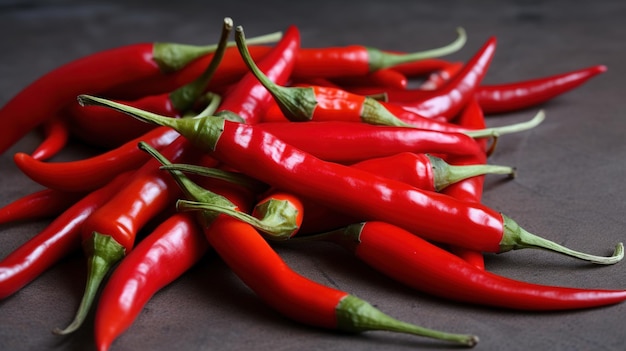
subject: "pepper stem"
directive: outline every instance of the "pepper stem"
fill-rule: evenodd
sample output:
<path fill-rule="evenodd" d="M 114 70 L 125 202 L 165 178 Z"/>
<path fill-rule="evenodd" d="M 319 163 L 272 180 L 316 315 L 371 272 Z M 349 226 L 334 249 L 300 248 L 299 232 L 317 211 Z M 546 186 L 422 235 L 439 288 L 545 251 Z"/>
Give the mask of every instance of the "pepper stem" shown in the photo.
<path fill-rule="evenodd" d="M 189 141 L 205 150 L 214 150 L 216 144 L 223 129 L 225 117 L 206 116 L 187 118 L 170 118 L 109 100 L 88 95 L 79 95 L 77 99 L 81 106 L 90 105 L 104 106 L 127 114 L 141 121 L 158 125 L 172 128 L 188 139 Z M 202 133 L 197 132 L 202 129 Z"/>
<path fill-rule="evenodd" d="M 430 329 L 401 321 L 387 315 L 367 302 L 352 295 L 346 295 L 339 303 L 336 307 L 336 313 L 338 320 L 338 328 L 347 331 L 360 332 L 376 330 L 387 331 L 416 335 L 456 343 L 470 347 L 475 346 L 480 339 L 475 335 L 451 333 Z"/>
<path fill-rule="evenodd" d="M 548 250 L 572 257 L 598 264 L 608 265 L 618 263 L 624 256 L 624 248 L 622 243 L 617 244 L 612 255 L 607 257 L 591 255 L 573 250 L 551 241 L 528 232 L 522 228 L 514 221 L 508 217 L 502 214 L 504 225 L 504 231 L 503 238 L 500 244 L 500 252 L 504 252 L 517 249 L 532 248 Z"/>
<path fill-rule="evenodd" d="M 258 193 L 262 189 L 268 188 L 266 184 L 246 175 L 238 173 L 225 171 L 220 169 L 188 164 L 170 164 L 159 167 L 160 169 L 169 171 L 174 170 L 198 175 L 223 180 L 233 184 L 235 184 Z"/>
<path fill-rule="evenodd" d="M 236 206 L 226 198 L 218 194 L 212 192 L 195 183 L 181 172 L 176 170 L 168 170 L 186 197 L 199 201 L 207 203 L 212 203 L 227 208 L 235 208 Z M 144 142 L 140 142 L 138 145 L 139 149 L 146 152 L 158 161 L 164 166 L 171 165 L 171 162 L 150 145 Z"/>
<path fill-rule="evenodd" d="M 228 37 L 232 31 L 233 23 L 232 19 L 227 16 L 224 20 L 220 39 L 216 50 L 209 64 L 203 73 L 193 81 L 178 88 L 169 94 L 169 98 L 176 110 L 183 112 L 189 110 L 205 90 L 208 84 L 218 67 L 225 53 L 228 42 Z"/>
<path fill-rule="evenodd" d="M 471 137 L 476 138 L 493 137 L 497 137 L 501 135 L 508 134 L 525 131 L 531 129 L 535 127 L 545 120 L 545 112 L 541 109 L 532 119 L 528 121 L 504 126 L 487 128 L 475 130 L 470 130 L 462 132 Z"/>
<path fill-rule="evenodd" d="M 317 103 L 313 89 L 309 87 L 286 87 L 278 85 L 269 79 L 257 66 L 248 51 L 243 27 L 237 26 L 235 30 L 235 40 L 240 53 L 244 62 L 259 81 L 270 93 L 276 101 L 281 110 L 288 119 L 292 121 L 308 121 L 312 119 L 314 109 Z"/>
<path fill-rule="evenodd" d="M 194 60 L 207 54 L 213 53 L 217 49 L 218 44 L 204 46 L 200 46 L 174 43 L 155 43 L 153 49 L 153 58 L 162 72 L 166 73 L 178 71 Z M 261 44 L 279 41 L 282 36 L 282 32 L 275 32 L 264 35 L 248 39 L 249 44 Z M 235 42 L 228 42 L 228 47 L 234 46 Z"/>
<path fill-rule="evenodd" d="M 401 120 L 388 110 L 379 102 L 373 98 L 369 97 L 365 97 L 360 115 L 362 121 L 369 124 L 380 125 L 394 126 L 403 127 L 414 127 L 414 126 Z"/>
<path fill-rule="evenodd" d="M 458 37 L 451 43 L 442 47 L 419 52 L 404 54 L 397 54 L 386 52 L 376 49 L 368 48 L 369 62 L 369 71 L 373 72 L 377 70 L 396 66 L 402 64 L 420 60 L 448 55 L 458 51 L 464 46 L 467 40 L 467 36 L 465 31 L 462 27 L 457 28 Z"/>
<path fill-rule="evenodd" d="M 507 166 L 483 164 L 469 165 L 450 165 L 442 159 L 431 155 L 428 155 L 433 170 L 435 190 L 440 191 L 450 185 L 471 177 L 489 174 L 501 174 L 508 175 L 512 178 L 515 177 L 516 168 Z"/>
<path fill-rule="evenodd" d="M 125 248 L 110 236 L 94 232 L 92 236 L 82 244 L 88 259 L 88 273 L 85 291 L 77 312 L 73 321 L 64 329 L 54 328 L 53 333 L 60 335 L 65 335 L 76 331 L 83 323 L 92 305 L 100 285 L 111 268 L 125 256 Z"/>
<path fill-rule="evenodd" d="M 290 238 L 300 227 L 296 224 L 297 209 L 294 209 L 288 201 L 275 200 L 269 205 L 273 207 L 267 210 L 265 216 L 260 219 L 242 212 L 230 207 L 226 207 L 198 201 L 178 200 L 176 204 L 177 210 L 182 211 L 205 211 L 214 212 L 227 215 L 249 224 L 273 240 L 285 240 Z"/>

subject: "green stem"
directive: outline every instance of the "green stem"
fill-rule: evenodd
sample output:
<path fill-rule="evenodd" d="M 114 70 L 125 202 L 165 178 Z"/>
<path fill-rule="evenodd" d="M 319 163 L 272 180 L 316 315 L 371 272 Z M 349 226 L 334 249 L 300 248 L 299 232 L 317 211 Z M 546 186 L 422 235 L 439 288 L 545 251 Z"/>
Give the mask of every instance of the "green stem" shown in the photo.
<path fill-rule="evenodd" d="M 428 154 L 433 170 L 435 190 L 440 191 L 450 185 L 469 178 L 476 176 L 488 174 L 501 174 L 508 175 L 511 177 L 515 177 L 515 168 L 507 166 L 483 164 L 469 165 L 450 165 L 442 159 Z"/>
<path fill-rule="evenodd" d="M 388 110 L 379 102 L 373 98 L 366 97 L 363 102 L 362 110 L 360 114 L 361 120 L 365 123 L 376 125 L 396 126 L 403 127 L 414 127 L 414 126 L 401 120 Z"/>
<path fill-rule="evenodd" d="M 214 52 L 218 46 L 217 44 L 202 46 L 191 45 L 175 43 L 155 43 L 153 50 L 153 58 L 162 72 L 166 73 L 178 71 L 191 62 L 202 56 Z M 248 39 L 248 44 L 260 44 L 274 42 L 278 41 L 283 36 L 281 31 L 272 33 Z M 234 46 L 235 42 L 228 42 L 228 47 Z"/>
<path fill-rule="evenodd" d="M 205 70 L 201 75 L 191 82 L 182 86 L 170 93 L 169 98 L 173 106 L 177 111 L 184 112 L 190 109 L 197 100 L 206 89 L 210 81 L 218 67 L 225 53 L 228 42 L 228 38 L 232 30 L 233 24 L 232 19 L 227 16 L 224 20 L 220 39 L 216 50 L 209 64 Z"/>
<path fill-rule="evenodd" d="M 172 118 L 163 116 L 130 106 L 119 103 L 109 100 L 88 95 L 78 95 L 78 101 L 82 106 L 89 105 L 93 105 L 104 106 L 127 114 L 139 120 L 149 123 L 170 127 L 177 131 L 195 145 L 205 150 L 214 150 L 216 144 L 224 128 L 224 124 L 225 118 L 208 116 L 204 116 L 192 118 Z"/>
<path fill-rule="evenodd" d="M 338 328 L 346 331 L 359 332 L 377 330 L 388 331 L 416 335 L 451 342 L 470 347 L 475 346 L 480 339 L 475 335 L 451 333 L 430 329 L 401 321 L 387 315 L 367 302 L 352 295 L 346 295 L 339 303 L 336 308 L 336 313 L 338 320 Z"/>
<path fill-rule="evenodd" d="M 497 137 L 501 135 L 508 134 L 525 131 L 533 128 L 540 124 L 545 118 L 545 114 L 543 110 L 540 110 L 532 119 L 528 121 L 504 126 L 488 128 L 468 131 L 462 132 L 474 138 Z"/>
<path fill-rule="evenodd" d="M 86 240 L 83 244 L 84 249 L 88 259 L 88 275 L 84 294 L 77 312 L 73 321 L 64 329 L 55 328 L 52 333 L 63 335 L 71 333 L 78 329 L 84 321 L 92 305 L 100 285 L 111 268 L 125 256 L 125 248 L 116 241 L 110 236 L 94 232 L 90 239 Z"/>
<path fill-rule="evenodd" d="M 273 240 L 284 240 L 290 238 L 299 227 L 295 223 L 295 218 L 298 212 L 289 206 L 289 202 L 276 200 L 272 205 L 274 208 L 266 212 L 267 216 L 260 219 L 247 214 L 232 208 L 215 205 L 211 203 L 183 200 L 178 200 L 176 206 L 179 211 L 204 211 L 213 212 L 230 216 L 241 221 L 249 224 Z"/>
<path fill-rule="evenodd" d="M 214 168 L 188 164 L 172 164 L 159 167 L 164 170 L 174 170 L 183 172 L 222 180 L 251 190 L 255 192 L 259 192 L 263 189 L 267 188 L 266 184 L 246 175 L 240 173 L 230 172 Z"/>
<path fill-rule="evenodd" d="M 224 197 L 208 190 L 195 183 L 181 172 L 176 170 L 168 170 L 183 192 L 186 197 L 207 203 L 212 203 L 225 208 L 236 208 L 236 205 Z M 170 166 L 171 162 L 150 145 L 144 142 L 140 142 L 138 146 L 140 150 L 147 152 L 164 166 Z"/>
<path fill-rule="evenodd" d="M 269 79 L 257 66 L 248 51 L 244 32 L 242 27 L 238 26 L 235 30 L 235 40 L 240 53 L 244 62 L 259 81 L 270 93 L 277 102 L 280 108 L 288 119 L 294 121 L 308 121 L 312 119 L 314 109 L 317 104 L 314 92 L 312 88 L 295 87 L 286 87 L 278 85 Z"/>
<path fill-rule="evenodd" d="M 464 46 L 467 40 L 466 31 L 460 27 L 457 30 L 458 36 L 456 40 L 445 46 L 429 50 L 419 52 L 404 54 L 397 54 L 385 52 L 377 49 L 368 48 L 369 60 L 369 71 L 373 72 L 379 69 L 388 68 L 402 64 L 420 60 L 448 55 L 458 51 Z"/>
<path fill-rule="evenodd" d="M 504 223 L 504 229 L 503 238 L 500 244 L 500 252 L 504 252 L 512 250 L 528 248 L 542 249 L 551 251 L 597 264 L 609 265 L 619 262 L 624 256 L 624 248 L 622 243 L 617 244 L 612 255 L 608 257 L 598 256 L 588 254 L 573 250 L 536 235 L 528 232 L 522 228 L 514 221 L 509 217 L 502 215 Z"/>

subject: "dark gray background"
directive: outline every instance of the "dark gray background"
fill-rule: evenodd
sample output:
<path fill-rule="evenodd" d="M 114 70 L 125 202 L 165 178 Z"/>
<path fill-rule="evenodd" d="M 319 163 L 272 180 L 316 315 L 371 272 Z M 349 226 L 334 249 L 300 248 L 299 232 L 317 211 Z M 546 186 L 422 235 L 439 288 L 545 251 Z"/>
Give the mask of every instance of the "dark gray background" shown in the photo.
<path fill-rule="evenodd" d="M 517 166 L 518 178 L 504 183 L 497 177 L 487 177 L 484 202 L 516 219 L 523 227 L 573 248 L 597 254 L 608 254 L 615 243 L 626 239 L 626 205 L 624 201 L 626 166 L 624 90 L 626 50 L 624 46 L 626 7 L 623 1 L 288 1 L 96 1 L 0 1 L 0 105 L 40 75 L 68 61 L 99 50 L 142 41 L 173 41 L 202 44 L 216 41 L 222 17 L 229 16 L 246 28 L 247 37 L 285 29 L 290 23 L 300 27 L 303 46 L 362 44 L 385 49 L 411 51 L 435 47 L 452 40 L 456 26 L 463 26 L 470 36 L 465 48 L 449 58 L 467 60 L 490 35 L 498 37 L 498 47 L 485 83 L 500 83 L 543 76 L 597 64 L 606 64 L 609 70 L 578 89 L 544 105 L 548 120 L 532 131 L 503 137 L 490 162 Z M 153 298 L 131 328 L 113 344 L 112 350 L 374 350 L 447 349 L 448 345 L 415 337 L 378 332 L 354 336 L 320 330 L 289 321 L 264 305 L 212 254 L 184 276 Z M 280 255 L 296 270 L 309 277 L 360 296 L 396 318 L 447 331 L 476 333 L 481 337 L 478 350 L 622 350 L 626 347 L 625 304 L 574 312 L 544 313 L 514 312 L 457 304 L 415 292 L 373 271 L 336 247 L 319 244 L 307 249 L 279 248 Z M 66 259 L 9 299 L 0 302 L 0 350 L 93 350 L 91 317 L 81 331 L 66 338 L 51 335 L 50 329 L 68 324 L 82 294 L 85 272 L 82 254 L 78 253 Z M 537 283 L 579 287 L 626 288 L 626 270 L 623 263 L 608 267 L 595 267 L 545 252 L 525 250 L 499 255 L 486 255 L 487 269 L 506 276 Z M 0 157 L 0 206 L 40 188 L 21 174 L 12 162 L 13 152 L 33 150 L 41 138 L 33 132 Z M 0 258 L 6 255 L 47 225 L 46 221 L 0 227 Z M 73 160 L 93 154 L 98 151 L 75 143 L 51 161 Z M 500 125 L 527 120 L 537 111 L 531 110 L 489 118 L 488 125 Z"/>

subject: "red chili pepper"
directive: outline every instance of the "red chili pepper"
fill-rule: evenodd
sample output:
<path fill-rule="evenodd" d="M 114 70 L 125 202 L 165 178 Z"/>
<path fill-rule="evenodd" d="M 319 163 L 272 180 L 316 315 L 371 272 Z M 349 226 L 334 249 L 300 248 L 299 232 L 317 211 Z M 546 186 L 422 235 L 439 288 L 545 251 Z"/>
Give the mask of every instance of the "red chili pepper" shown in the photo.
<path fill-rule="evenodd" d="M 394 66 L 394 70 L 395 70 L 408 77 L 413 78 L 427 75 L 440 70 L 444 69 L 450 65 L 450 61 L 438 58 L 428 58 L 426 59 L 418 60 L 401 64 Z"/>
<path fill-rule="evenodd" d="M 286 118 L 291 121 L 337 121 L 364 122 L 374 124 L 404 126 L 410 126 L 394 116 L 375 100 L 368 97 L 349 93 L 348 91 L 325 86 L 297 87 L 289 87 L 277 84 L 268 78 L 256 65 L 252 59 L 245 43 L 245 39 L 242 31 L 237 31 L 236 36 L 237 45 L 245 62 L 256 78 L 269 92 Z M 269 109 L 265 109 L 265 119 L 275 120 L 279 117 L 268 116 Z"/>
<path fill-rule="evenodd" d="M 234 87 L 232 91 L 228 91 L 217 113 L 226 111 L 239 116 L 248 124 L 255 124 L 260 121 L 261 113 L 272 99 L 271 95 L 256 78 L 252 73 L 248 72 Z M 259 69 L 264 72 L 268 79 L 277 84 L 284 84 L 289 78 L 294 66 L 296 54 L 300 47 L 300 33 L 296 26 L 290 26 L 286 31 L 283 37 L 277 45 L 268 53 L 263 58 L 259 63 Z"/>
<path fill-rule="evenodd" d="M 552 311 L 578 309 L 596 307 L 618 303 L 626 300 L 626 290 L 618 290 L 582 289 L 534 284 L 506 278 L 480 269 L 409 232 L 385 222 L 367 222 L 350 226 L 346 228 L 318 236 L 317 240 L 323 239 L 339 244 L 355 254 L 359 258 L 381 272 L 417 290 L 452 300 L 511 309 Z"/>
<path fill-rule="evenodd" d="M 126 330 L 130 327 L 145 305 L 154 294 L 179 277 L 200 260 L 203 255 L 208 251 L 208 244 L 195 218 L 188 214 L 178 213 L 173 215 L 163 222 L 140 242 L 120 263 L 108 280 L 100 296 L 95 316 L 95 338 L 97 350 L 102 351 L 108 350 L 113 341 Z"/>
<path fill-rule="evenodd" d="M 341 47 L 331 47 L 310 49 L 306 48 L 299 52 L 296 66 L 293 72 L 293 76 L 298 79 L 322 77 L 326 78 L 349 77 L 361 77 L 381 69 L 413 64 L 420 61 L 434 57 L 447 55 L 453 53 L 462 47 L 466 41 L 466 34 L 462 28 L 457 28 L 458 36 L 455 41 L 443 47 L 415 53 L 397 53 L 356 45 Z"/>
<path fill-rule="evenodd" d="M 502 113 L 525 108 L 531 107 L 544 102 L 579 86 L 598 74 L 605 72 L 608 69 L 603 64 L 547 77 L 512 83 L 487 86 L 483 86 L 478 90 L 476 95 L 480 105 L 486 114 L 491 114 Z"/>
<path fill-rule="evenodd" d="M 55 217 L 63 212 L 86 194 L 83 192 L 66 192 L 50 189 L 43 189 L 22 197 L 0 208 L 0 224 L 4 224 L 21 221 L 42 219 L 46 218 Z"/>
<path fill-rule="evenodd" d="M 409 152 L 403 152 L 390 156 L 370 159 L 350 165 L 355 168 L 370 172 L 379 176 L 400 181 L 421 189 L 431 191 L 445 191 L 450 187 L 455 187 L 455 184 L 479 178 L 481 174 L 492 173 L 514 175 L 514 169 L 510 167 L 493 165 L 473 165 L 467 164 L 463 166 L 449 165 L 440 158 L 425 154 L 417 154 Z M 306 234 L 317 233 L 342 227 L 362 220 L 362 218 L 357 218 L 344 211 L 339 212 L 315 202 L 308 201 L 304 206 L 307 214 L 304 219 L 301 231 Z"/>
<path fill-rule="evenodd" d="M 88 275 L 84 294 L 76 315 L 71 324 L 64 329 L 54 329 L 55 334 L 68 334 L 80 327 L 86 316 L 92 304 L 100 284 L 112 266 L 132 250 L 137 233 L 148 221 L 161 212 L 179 196 L 180 192 L 172 178 L 160 171 L 155 160 L 150 160 L 136 171 L 132 179 L 110 200 L 87 218 L 81 229 L 83 246 L 88 264 Z M 182 159 L 192 157 L 194 150 L 189 147 L 185 138 L 179 138 L 163 150 L 168 156 L 174 159 Z"/>
<path fill-rule="evenodd" d="M 169 92 L 189 83 L 198 77 L 202 73 L 213 58 L 213 54 L 207 54 L 190 63 L 176 72 L 170 74 L 158 76 L 138 81 L 130 82 L 124 84 L 106 92 L 104 95 L 113 97 L 117 99 L 132 100 L 139 98 L 146 95 L 155 95 Z M 229 85 L 234 83 L 241 79 L 247 72 L 247 67 L 243 62 L 236 48 L 229 47 L 224 54 L 220 64 L 209 83 L 208 90 L 212 91 L 225 85 Z M 258 44 L 278 41 L 282 36 L 282 32 L 276 32 L 256 37 L 250 38 L 251 43 Z M 255 60 L 259 60 L 272 50 L 272 46 L 254 45 L 250 49 Z M 229 46 L 234 43 L 229 42 Z"/>
<path fill-rule="evenodd" d="M 43 122 L 43 129 L 44 139 L 37 148 L 33 151 L 31 155 L 34 159 L 43 161 L 48 159 L 57 154 L 67 143 L 70 133 L 68 123 L 64 116 L 56 116 Z"/>
<path fill-rule="evenodd" d="M 407 77 L 391 68 L 386 68 L 382 69 L 379 69 L 362 76 L 351 76 L 332 79 L 334 83 L 341 86 L 364 86 L 397 89 L 404 89 L 408 86 L 408 81 Z"/>
<path fill-rule="evenodd" d="M 93 190 L 105 184 L 118 174 L 125 171 L 137 168 L 137 166 L 150 158 L 144 153 L 137 149 L 136 144 L 141 140 L 145 141 L 154 147 L 160 149 L 168 145 L 180 135 L 169 128 L 163 127 L 154 129 L 143 136 L 127 143 L 117 148 L 96 156 L 81 160 L 64 162 L 41 162 L 24 153 L 15 153 L 14 162 L 22 172 L 34 181 L 44 186 L 55 190 L 76 192 Z"/>
<path fill-rule="evenodd" d="M 256 126 L 232 122 L 222 118 L 211 117 L 187 119 L 173 119 L 148 113 L 99 98 L 81 95 L 78 100 L 85 104 L 98 104 L 118 109 L 144 121 L 173 128 L 199 148 L 215 158 L 244 173 L 268 184 L 323 203 L 340 211 L 345 210 L 369 220 L 381 219 L 416 233 L 430 240 L 464 247 L 478 251 L 501 252 L 523 248 L 540 248 L 599 264 L 614 264 L 623 258 L 623 244 L 619 243 L 610 257 L 596 256 L 572 250 L 526 231 L 510 218 L 482 204 L 457 200 L 447 195 L 421 190 L 403 183 L 332 162 L 326 162 L 288 144 Z"/>
<path fill-rule="evenodd" d="M 492 36 L 467 63 L 463 69 L 432 97 L 412 103 L 397 103 L 403 108 L 420 116 L 429 117 L 443 117 L 447 120 L 450 120 L 456 116 L 467 102 L 474 94 L 486 73 L 495 52 L 496 39 Z"/>
<path fill-rule="evenodd" d="M 21 90 L 0 109 L 0 120 L 4 124 L 0 134 L 0 154 L 5 151 L 28 132 L 58 112 L 74 100 L 80 93 L 101 93 L 128 82 L 165 74 L 179 69 L 197 58 L 213 51 L 216 46 L 194 46 L 171 43 L 137 43 L 91 54 L 63 65 L 42 76 Z"/>
<path fill-rule="evenodd" d="M 463 62 L 451 62 L 449 66 L 441 69 L 430 74 L 428 78 L 424 83 L 420 85 L 419 89 L 426 90 L 437 90 L 441 88 L 446 85 L 448 81 L 459 73 L 464 66 Z M 480 90 L 480 86 L 478 89 Z"/>
<path fill-rule="evenodd" d="M 155 127 L 127 118 L 118 112 L 98 106 L 82 107 L 75 102 L 65 108 L 69 119 L 73 135 L 85 142 L 92 145 L 108 148 L 116 147 L 128 141 L 139 137 Z M 232 27 L 232 19 L 225 17 L 218 46 L 205 69 L 196 79 L 168 93 L 144 96 L 140 99 L 128 102 L 119 101 L 122 103 L 155 113 L 175 118 L 180 118 L 193 107 L 204 92 L 223 56 Z"/>
<path fill-rule="evenodd" d="M 483 153 L 482 149 L 477 145 L 473 138 L 461 133 L 444 132 L 401 127 L 383 126 L 377 126 L 360 123 L 338 122 L 319 122 L 315 123 L 261 123 L 257 127 L 293 146 L 324 160 L 341 163 L 352 163 L 374 158 L 389 156 L 402 152 L 429 153 L 443 157 L 448 161 L 454 161 L 467 158 L 472 158 Z M 324 136 L 323 142 L 320 142 L 320 136 Z"/>
<path fill-rule="evenodd" d="M 81 240 L 80 229 L 85 220 L 114 195 L 127 180 L 129 173 L 124 173 L 106 185 L 90 193 L 65 211 L 42 231 L 11 253 L 0 262 L 0 300 L 16 292 L 30 282 L 55 263 L 72 252 L 79 249 Z"/>
<path fill-rule="evenodd" d="M 223 214 L 217 215 L 209 211 L 201 213 L 200 220 L 204 228 L 204 233 L 211 246 L 242 281 L 264 301 L 281 313 L 297 321 L 318 327 L 355 332 L 361 332 L 369 330 L 384 330 L 419 335 L 457 343 L 473 347 L 479 339 L 472 335 L 450 334 L 420 327 L 396 320 L 386 315 L 365 301 L 345 292 L 322 285 L 300 275 L 288 267 L 280 257 L 254 227 L 247 223 Z M 214 202 L 215 194 L 201 188 L 179 173 L 173 172 L 187 198 L 206 203 Z M 167 159 L 159 158 L 166 165 Z"/>

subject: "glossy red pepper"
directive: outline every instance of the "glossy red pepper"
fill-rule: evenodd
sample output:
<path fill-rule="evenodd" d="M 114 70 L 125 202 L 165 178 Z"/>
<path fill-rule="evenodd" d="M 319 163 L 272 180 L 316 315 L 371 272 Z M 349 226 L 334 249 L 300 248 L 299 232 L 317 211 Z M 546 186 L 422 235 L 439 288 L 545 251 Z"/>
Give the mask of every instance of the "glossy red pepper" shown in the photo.
<path fill-rule="evenodd" d="M 419 89 L 424 90 L 436 90 L 441 88 L 446 85 L 448 81 L 458 74 L 465 65 L 461 62 L 451 62 L 450 65 L 435 72 L 431 73 L 426 81 L 420 85 Z M 480 86 L 478 89 L 480 90 Z"/>
<path fill-rule="evenodd" d="M 407 89 L 408 81 L 407 77 L 391 68 L 386 68 L 384 69 L 379 69 L 362 76 L 351 76 L 340 78 L 336 78 L 332 80 L 335 84 L 342 86 L 358 86 L 375 87 L 395 89 Z"/>
<path fill-rule="evenodd" d="M 289 87 L 278 84 L 269 79 L 257 66 L 253 61 L 245 42 L 243 31 L 239 30 L 235 32 L 237 45 L 246 64 L 257 79 L 269 92 L 279 107 L 279 111 L 290 121 L 338 121 L 361 122 L 384 125 L 410 126 L 393 115 L 374 99 L 364 96 L 353 94 L 345 90 L 325 86 Z M 264 114 L 264 120 L 278 120 L 281 116 L 267 116 L 272 111 L 277 111 L 267 108 Z"/>
<path fill-rule="evenodd" d="M 182 86 L 191 82 L 198 77 L 202 73 L 213 58 L 213 54 L 207 54 L 194 61 L 177 71 L 170 74 L 159 76 L 132 82 L 129 82 L 108 91 L 104 95 L 118 99 L 129 100 L 133 100 L 146 95 L 156 95 L 170 92 Z M 230 47 L 233 43 L 229 42 L 229 47 L 224 54 L 220 64 L 209 83 L 207 89 L 213 91 L 227 85 L 235 83 L 243 77 L 247 71 L 247 67 L 243 62 L 236 48 Z M 255 45 L 251 46 L 252 54 L 255 60 L 260 60 L 274 47 L 255 44 L 263 44 L 280 40 L 282 36 L 281 31 L 250 38 L 250 42 Z"/>
<path fill-rule="evenodd" d="M 108 280 L 100 296 L 95 316 L 95 328 L 94 334 L 97 350 L 102 351 L 108 350 L 115 339 L 130 327 L 150 298 L 162 288 L 178 278 L 200 260 L 203 255 L 208 251 L 209 246 L 194 216 L 187 213 L 176 213 L 163 222 L 142 240 L 120 263 Z"/>
<path fill-rule="evenodd" d="M 85 196 L 85 192 L 66 192 L 50 189 L 44 189 L 32 193 L 15 200 L 0 208 L 0 224 L 22 221 L 36 220 L 54 217 L 62 213 L 80 199 Z"/>
<path fill-rule="evenodd" d="M 73 135 L 88 144 L 106 148 L 116 147 L 131 140 L 139 137 L 155 127 L 135 120 L 130 120 L 118 112 L 113 110 L 96 106 L 84 107 L 75 102 L 65 107 Z M 205 70 L 194 80 L 168 93 L 153 95 L 148 95 L 136 100 L 122 103 L 155 113 L 175 118 L 179 118 L 193 108 L 206 89 L 223 56 L 233 24 L 231 19 L 227 17 L 224 21 L 218 45 Z"/>
<path fill-rule="evenodd" d="M 483 153 L 482 149 L 477 145 L 474 139 L 464 134 L 401 127 L 385 126 L 377 126 L 361 123 L 337 122 L 319 122 L 315 123 L 260 123 L 257 128 L 275 136 L 289 144 L 309 153 L 323 160 L 341 163 L 352 163 L 374 158 L 389 156 L 402 152 L 429 153 L 442 157 L 448 161 L 455 162 L 460 159 L 472 158 Z M 319 142 L 322 135 L 324 142 Z"/>
<path fill-rule="evenodd" d="M 39 145 L 31 154 L 34 159 L 43 161 L 48 159 L 55 155 L 65 147 L 69 139 L 70 133 L 68 123 L 64 116 L 56 116 L 43 122 L 43 131 L 44 139 Z"/>
<path fill-rule="evenodd" d="M 385 222 L 367 222 L 353 225 L 337 231 L 320 235 L 317 239 L 331 241 L 344 247 L 368 264 L 392 278 L 420 291 L 448 299 L 482 305 L 511 309 L 547 311 L 580 309 L 603 306 L 618 303 L 626 300 L 626 290 L 582 289 L 534 284 L 507 278 L 480 269 L 409 232 Z"/>
<path fill-rule="evenodd" d="M 241 280 L 265 302 L 284 315 L 296 321 L 318 327 L 355 332 L 361 332 L 369 330 L 384 330 L 419 335 L 457 343 L 468 346 L 474 346 L 479 339 L 473 335 L 451 334 L 420 327 L 396 320 L 386 315 L 365 301 L 347 293 L 315 282 L 293 271 L 280 257 L 254 227 L 247 223 L 226 215 L 207 212 L 201 212 L 200 220 L 204 228 L 204 233 L 211 246 Z M 179 173 L 174 173 L 187 198 L 206 203 L 215 202 L 215 194 L 204 190 Z"/>
<path fill-rule="evenodd" d="M 450 65 L 450 61 L 444 59 L 438 58 L 426 58 L 428 59 L 418 60 L 401 64 L 394 66 L 394 70 L 395 70 L 410 78 L 414 78 L 419 77 L 426 76 L 434 72 L 444 69 Z"/>
<path fill-rule="evenodd" d="M 430 155 L 404 152 L 390 156 L 370 159 L 356 163 L 349 166 L 383 177 L 396 180 L 424 190 L 433 191 L 445 191 L 457 183 L 476 178 L 485 173 L 494 173 L 513 175 L 515 170 L 510 167 L 491 165 L 468 165 L 462 166 L 450 165 L 441 159 Z M 306 212 L 301 231 L 305 233 L 319 233 L 351 224 L 363 220 L 348 213 L 332 209 L 313 201 L 309 201 L 304 205 Z"/>
<path fill-rule="evenodd" d="M 476 96 L 480 105 L 486 114 L 491 114 L 502 113 L 527 108 L 540 104 L 577 87 L 584 83 L 591 78 L 607 70 L 606 66 L 602 65 L 597 65 L 591 67 L 541 78 L 512 83 L 487 86 L 483 86 L 477 91 Z"/>
<path fill-rule="evenodd" d="M 156 148 L 160 149 L 168 145 L 180 135 L 176 132 L 166 127 L 160 127 L 152 130 L 145 135 L 129 142 L 117 148 L 92 157 L 80 160 L 64 162 L 41 162 L 24 153 L 15 153 L 14 162 L 23 173 L 34 181 L 46 187 L 61 191 L 87 191 L 95 189 L 105 184 L 118 174 L 125 171 L 135 169 L 150 158 L 145 154 L 136 148 L 139 141 L 144 141 Z"/>
<path fill-rule="evenodd" d="M 438 90 L 436 95 L 429 98 L 412 103 L 397 103 L 397 105 L 420 116 L 429 117 L 442 117 L 449 121 L 455 117 L 473 96 L 486 73 L 494 54 L 496 45 L 496 39 L 492 36 L 454 77 L 442 88 Z"/>
<path fill-rule="evenodd" d="M 80 248 L 81 238 L 81 227 L 85 220 L 114 195 L 123 186 L 130 174 L 125 172 L 105 186 L 94 191 L 66 210 L 43 230 L 11 253 L 0 262 L 0 300 L 15 293 L 61 259 Z"/>
<path fill-rule="evenodd" d="M 72 323 L 62 330 L 57 328 L 53 331 L 57 334 L 68 334 L 79 328 L 84 320 L 94 300 L 100 284 L 110 269 L 120 260 L 132 250 L 138 232 L 148 221 L 163 211 L 180 196 L 179 189 L 170 176 L 159 170 L 156 160 L 150 160 L 137 170 L 132 179 L 110 200 L 87 218 L 81 228 L 82 242 L 88 265 L 88 273 L 85 291 L 76 315 Z M 193 157 L 194 150 L 187 146 L 187 139 L 179 138 L 163 150 L 172 159 L 183 159 Z"/>
<path fill-rule="evenodd" d="M 74 101 L 79 94 L 87 93 L 98 94 L 128 82 L 165 74 L 179 69 L 195 59 L 213 51 L 216 46 L 194 46 L 171 43 L 139 43 L 111 49 L 91 54 L 65 64 L 45 74 L 21 90 L 0 109 L 0 121 L 4 124 L 0 134 L 0 154 L 5 151 L 28 132 L 60 111 L 65 106 Z"/>
<path fill-rule="evenodd" d="M 466 34 L 462 28 L 458 28 L 458 36 L 456 40 L 446 46 L 421 52 L 409 53 L 400 53 L 380 50 L 359 45 L 354 45 L 341 47 L 305 48 L 299 52 L 296 66 L 293 73 L 294 78 L 298 79 L 322 77 L 326 78 L 349 77 L 361 77 L 381 69 L 418 63 L 423 60 L 454 53 L 466 43 Z"/>
<path fill-rule="evenodd" d="M 339 164 L 322 160 L 290 145 L 254 125 L 231 122 L 222 118 L 211 117 L 187 119 L 173 119 L 148 113 L 95 97 L 81 95 L 78 100 L 85 104 L 96 104 L 118 109 L 144 121 L 174 128 L 197 147 L 215 158 L 244 173 L 268 184 L 323 203 L 340 211 L 345 210 L 369 220 L 380 219 L 399 226 L 430 240 L 464 247 L 478 251 L 501 252 L 524 248 L 540 248 L 599 264 L 614 264 L 623 258 L 623 244 L 619 243 L 610 257 L 595 256 L 570 249 L 526 231 L 510 218 L 483 204 L 461 201 L 440 193 L 424 191 L 403 183 Z"/>

